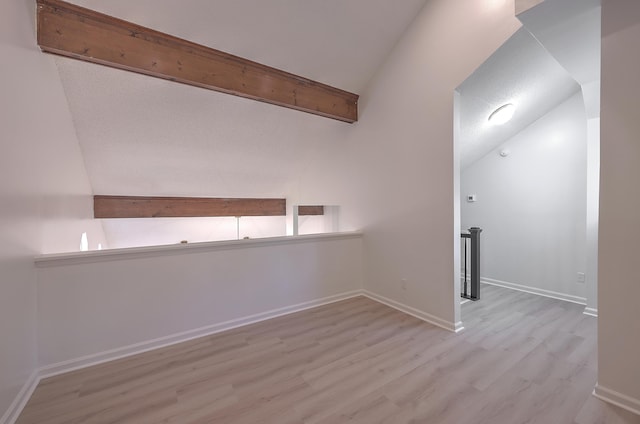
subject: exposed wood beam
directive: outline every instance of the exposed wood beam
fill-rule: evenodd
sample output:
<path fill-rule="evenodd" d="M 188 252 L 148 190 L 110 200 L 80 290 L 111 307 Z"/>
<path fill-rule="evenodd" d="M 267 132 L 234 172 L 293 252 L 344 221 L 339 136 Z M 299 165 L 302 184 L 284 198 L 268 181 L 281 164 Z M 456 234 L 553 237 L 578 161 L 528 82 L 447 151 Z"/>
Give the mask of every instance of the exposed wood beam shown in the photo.
<path fill-rule="evenodd" d="M 37 37 L 39 46 L 43 51 L 196 86 L 299 110 L 351 123 L 357 121 L 357 107 L 358 95 L 299 76 L 191 42 L 59 0 L 37 0 Z"/>
<path fill-rule="evenodd" d="M 94 218 L 143 218 L 166 217 L 211 217 L 256 216 L 286 216 L 286 199 L 232 198 L 160 197 L 116 196 L 109 196 L 95 195 L 94 200 Z"/>
<path fill-rule="evenodd" d="M 298 215 L 301 216 L 324 215 L 324 206 L 298 206 Z"/>

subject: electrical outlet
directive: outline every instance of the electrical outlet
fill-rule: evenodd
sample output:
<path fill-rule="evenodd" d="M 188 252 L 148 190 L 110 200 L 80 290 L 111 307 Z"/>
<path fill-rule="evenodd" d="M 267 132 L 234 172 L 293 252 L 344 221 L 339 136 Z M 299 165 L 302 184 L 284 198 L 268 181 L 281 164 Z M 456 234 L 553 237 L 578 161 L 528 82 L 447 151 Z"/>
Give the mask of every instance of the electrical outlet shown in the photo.
<path fill-rule="evenodd" d="M 402 290 L 407 290 L 407 284 L 408 282 L 406 278 L 402 278 L 401 281 L 401 286 Z"/>
<path fill-rule="evenodd" d="M 585 283 L 586 277 L 585 278 L 585 273 L 582 272 L 578 272 L 577 275 L 577 282 L 583 284 L 581 283 Z"/>

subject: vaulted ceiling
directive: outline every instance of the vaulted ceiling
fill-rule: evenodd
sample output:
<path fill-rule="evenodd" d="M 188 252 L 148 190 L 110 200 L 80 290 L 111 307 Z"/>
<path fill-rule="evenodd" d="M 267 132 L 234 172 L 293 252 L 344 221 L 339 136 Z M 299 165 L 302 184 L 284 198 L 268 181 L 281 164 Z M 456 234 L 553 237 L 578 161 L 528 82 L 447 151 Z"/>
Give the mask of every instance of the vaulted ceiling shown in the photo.
<path fill-rule="evenodd" d="M 353 92 L 361 92 L 384 59 L 424 4 L 426 0 L 403 0 L 399 2 L 384 0 L 324 0 L 320 1 L 274 0 L 71 0 L 72 3 L 182 38 Z"/>
<path fill-rule="evenodd" d="M 305 190 L 295 186 L 295 180 L 315 162 L 319 152 L 326 156 L 327 148 L 338 153 L 354 126 L 309 114 L 63 57 L 55 58 L 94 193 L 124 195 L 230 197 L 280 197 Z M 376 72 L 427 0 L 404 0 L 398 3 L 385 0 L 107 0 L 70 0 L 75 4 L 365 96 L 365 109 L 367 88 Z M 584 61 L 594 56 L 585 43 L 599 37 L 599 28 L 593 29 L 594 14 L 588 14 L 600 0 L 546 0 L 541 7 L 564 7 L 562 20 L 552 19 L 539 6 L 523 14 L 525 26 L 483 66 L 461 86 L 462 166 L 470 164 L 540 117 L 579 88 L 576 80 L 591 77 L 584 74 Z M 491 110 L 515 96 L 524 100 L 513 122 L 503 128 L 487 130 L 486 119 Z M 587 5 L 574 16 L 565 14 Z M 561 25 L 569 18 L 573 19 L 569 27 Z"/>
<path fill-rule="evenodd" d="M 91 183 L 96 194 L 250 197 L 284 196 L 290 188 L 291 181 L 312 161 L 318 145 L 336 142 L 336 132 L 347 132 L 349 125 L 300 112 L 66 58 L 55 57 L 66 94 Z M 75 4 L 340 88 L 360 94 L 425 2 L 421 0 L 390 2 L 386 0 L 331 0 L 313 1 L 281 0 L 73 0 Z"/>
<path fill-rule="evenodd" d="M 460 86 L 461 154 L 461 168 L 464 169 L 512 137 L 566 99 L 579 90 L 579 86 L 571 76 L 544 48 L 525 28 L 522 28 Z M 511 121 L 503 125 L 492 125 L 487 119 L 495 109 L 507 103 L 516 105 L 516 112 Z"/>
<path fill-rule="evenodd" d="M 464 169 L 496 148 L 544 115 L 579 90 L 583 90 L 588 115 L 592 117 L 599 112 L 600 46 L 600 0 L 547 0 L 518 16 L 524 25 L 465 81 L 459 86 L 461 131 L 460 136 L 461 168 Z M 498 126 L 489 124 L 488 117 L 497 108 L 506 103 L 516 104 L 516 112 L 512 120 L 506 124 Z"/>

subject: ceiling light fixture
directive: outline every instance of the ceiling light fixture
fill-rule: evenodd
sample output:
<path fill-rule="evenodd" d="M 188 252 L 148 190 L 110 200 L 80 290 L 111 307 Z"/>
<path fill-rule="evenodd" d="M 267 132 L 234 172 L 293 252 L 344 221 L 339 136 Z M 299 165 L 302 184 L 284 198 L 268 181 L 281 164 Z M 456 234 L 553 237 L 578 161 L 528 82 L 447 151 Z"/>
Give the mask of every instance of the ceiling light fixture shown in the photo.
<path fill-rule="evenodd" d="M 488 121 L 493 125 L 501 125 L 509 121 L 513 116 L 515 111 L 515 107 L 512 103 L 508 103 L 498 108 L 489 116 Z"/>

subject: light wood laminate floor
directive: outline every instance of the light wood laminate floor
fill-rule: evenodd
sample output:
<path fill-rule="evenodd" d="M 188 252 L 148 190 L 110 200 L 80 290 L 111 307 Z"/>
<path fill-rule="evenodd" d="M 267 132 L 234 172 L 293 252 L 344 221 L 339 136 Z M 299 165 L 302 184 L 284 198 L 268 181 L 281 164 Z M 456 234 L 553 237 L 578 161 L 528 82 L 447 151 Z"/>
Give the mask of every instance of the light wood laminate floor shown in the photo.
<path fill-rule="evenodd" d="M 582 314 L 582 306 L 492 286 L 483 286 L 483 300 L 462 305 L 465 330 L 460 334 L 451 333 L 363 297 L 343 301 L 52 378 L 42 380 L 19 419 L 17 424 L 104 423 L 165 423 L 188 424 L 202 423 L 275 424 L 311 423 L 326 424 L 353 423 L 503 424 L 534 423 L 555 424 L 640 423 L 640 417 L 600 401 L 591 395 L 596 379 L 596 319 Z"/>

